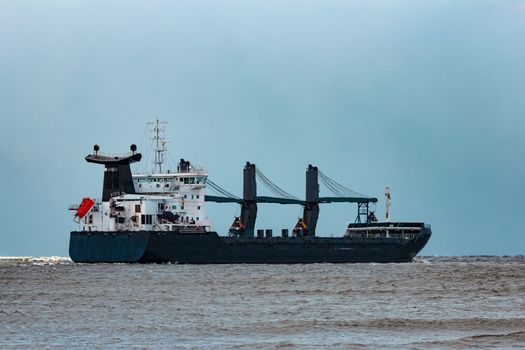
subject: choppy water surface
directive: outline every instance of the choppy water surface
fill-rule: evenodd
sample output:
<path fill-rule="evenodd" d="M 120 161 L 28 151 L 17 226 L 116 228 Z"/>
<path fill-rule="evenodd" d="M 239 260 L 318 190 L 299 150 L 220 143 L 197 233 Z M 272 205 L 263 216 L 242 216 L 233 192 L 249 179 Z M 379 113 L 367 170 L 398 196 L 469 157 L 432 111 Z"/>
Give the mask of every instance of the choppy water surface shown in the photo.
<path fill-rule="evenodd" d="M 479 347 L 500 348 L 525 347 L 525 257 L 494 258 L 488 257 L 453 258 L 435 258 L 427 257 L 408 264 L 220 265 L 178 265 L 74 264 L 67 259 L 53 258 L 0 258 L 0 348 L 49 348 L 232 349 L 341 349 L 410 348 L 414 349 Z"/>

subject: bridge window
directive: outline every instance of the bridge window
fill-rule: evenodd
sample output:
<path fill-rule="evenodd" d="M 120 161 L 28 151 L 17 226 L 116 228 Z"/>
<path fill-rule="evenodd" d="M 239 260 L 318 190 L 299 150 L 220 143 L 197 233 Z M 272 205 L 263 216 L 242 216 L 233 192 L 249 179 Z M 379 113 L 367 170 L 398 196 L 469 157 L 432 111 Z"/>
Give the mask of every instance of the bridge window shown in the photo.
<path fill-rule="evenodd" d="M 140 213 L 141 211 L 141 206 L 140 204 L 136 204 L 135 207 L 135 213 Z"/>
<path fill-rule="evenodd" d="M 200 210 L 202 208 L 199 206 L 197 206 L 197 209 Z"/>
<path fill-rule="evenodd" d="M 152 215 L 143 215 L 145 214 L 141 215 L 141 224 L 144 225 L 148 225 L 152 224 Z"/>
<path fill-rule="evenodd" d="M 204 177 L 198 177 L 197 180 L 197 182 L 195 183 L 200 184 L 205 184 L 206 182 L 206 178 Z"/>

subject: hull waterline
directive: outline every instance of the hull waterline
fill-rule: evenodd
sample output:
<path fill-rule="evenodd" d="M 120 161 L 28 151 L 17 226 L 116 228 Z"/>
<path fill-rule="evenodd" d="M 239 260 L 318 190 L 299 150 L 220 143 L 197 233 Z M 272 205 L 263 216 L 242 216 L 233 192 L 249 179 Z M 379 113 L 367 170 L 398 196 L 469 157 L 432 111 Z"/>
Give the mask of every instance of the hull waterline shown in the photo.
<path fill-rule="evenodd" d="M 431 235 L 430 229 L 426 229 L 413 239 L 399 238 L 372 238 L 358 237 L 354 238 L 296 237 L 248 238 L 222 237 L 215 232 L 194 233 L 186 234 L 174 232 L 140 231 L 97 232 L 71 231 L 69 253 L 72 260 L 81 263 L 168 263 L 213 264 L 248 263 L 286 264 L 301 263 L 347 263 L 370 262 L 386 263 L 391 262 L 410 262 L 418 254 L 428 241 Z"/>

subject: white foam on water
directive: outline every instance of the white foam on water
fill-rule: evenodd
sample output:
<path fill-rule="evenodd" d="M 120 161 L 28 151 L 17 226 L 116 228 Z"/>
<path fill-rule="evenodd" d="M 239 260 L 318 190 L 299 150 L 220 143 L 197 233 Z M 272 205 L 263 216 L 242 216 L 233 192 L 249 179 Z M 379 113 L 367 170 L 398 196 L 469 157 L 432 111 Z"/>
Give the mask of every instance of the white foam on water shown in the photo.
<path fill-rule="evenodd" d="M 431 264 L 432 264 L 432 262 L 422 257 L 418 256 L 417 256 L 415 257 L 414 257 L 412 262 L 414 263 Z"/>
<path fill-rule="evenodd" d="M 46 257 L 46 256 L 41 257 L 25 256 L 0 256 L 0 263 L 28 264 L 37 265 L 45 265 L 68 264 L 73 262 L 69 257 L 51 256 Z"/>
<path fill-rule="evenodd" d="M 47 265 L 62 264 L 67 263 L 67 264 L 72 262 L 72 260 L 68 257 L 51 256 L 49 257 L 35 257 L 31 259 L 30 260 L 31 263 L 36 264 Z"/>

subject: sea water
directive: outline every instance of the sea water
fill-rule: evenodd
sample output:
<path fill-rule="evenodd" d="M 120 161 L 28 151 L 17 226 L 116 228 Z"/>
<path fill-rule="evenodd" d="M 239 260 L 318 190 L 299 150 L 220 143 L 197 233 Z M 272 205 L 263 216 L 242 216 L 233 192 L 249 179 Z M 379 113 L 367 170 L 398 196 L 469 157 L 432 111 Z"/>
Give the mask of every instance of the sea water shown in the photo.
<path fill-rule="evenodd" d="M 65 258 L 0 258 L 0 349 L 53 349 L 92 348 L 181 349 L 384 349 L 408 348 L 412 349 L 485 347 L 490 348 L 525 348 L 525 257 L 422 257 L 412 263 L 396 264 L 231 265 L 121 264 L 76 264 Z"/>

